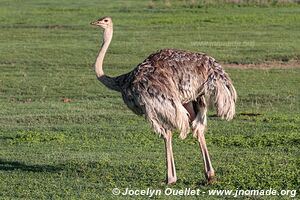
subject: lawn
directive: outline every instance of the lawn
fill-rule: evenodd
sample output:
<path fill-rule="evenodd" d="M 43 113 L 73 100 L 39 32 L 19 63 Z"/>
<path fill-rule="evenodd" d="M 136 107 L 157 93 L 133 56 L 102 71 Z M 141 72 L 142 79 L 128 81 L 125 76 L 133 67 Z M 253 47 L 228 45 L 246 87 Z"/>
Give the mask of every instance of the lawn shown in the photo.
<path fill-rule="evenodd" d="M 39 1 L 0 0 L 0 199 L 129 199 L 126 195 L 113 196 L 112 190 L 117 187 L 123 192 L 127 188 L 164 190 L 169 187 L 175 190 L 189 188 L 202 190 L 201 199 L 229 199 L 233 196 L 209 196 L 208 192 L 213 189 L 228 190 L 296 190 L 299 200 L 300 170 L 300 93 L 299 89 L 300 77 L 300 38 L 300 5 L 292 3 L 277 4 L 267 3 L 262 5 L 237 3 L 230 4 L 198 3 L 194 1 L 120 1 L 82 1 L 67 0 Z M 178 180 L 177 185 L 165 186 L 165 160 L 163 140 L 153 133 L 145 119 L 137 116 L 127 109 L 118 93 L 108 90 L 96 80 L 93 65 L 101 40 L 101 31 L 88 25 L 93 20 L 106 15 L 112 16 L 114 23 L 114 37 L 104 63 L 106 74 L 119 75 L 132 69 L 148 55 L 156 50 L 167 47 L 205 52 L 227 65 L 226 70 L 230 75 L 238 92 L 237 115 L 230 123 L 216 118 L 213 110 L 209 111 L 207 142 L 217 176 L 217 182 L 212 185 L 205 185 L 202 160 L 197 142 L 190 134 L 186 140 L 180 140 L 175 132 L 174 151 Z M 263 69 L 255 68 L 230 68 L 230 64 L 261 64 L 266 62 L 274 63 L 274 68 Z M 248 199 L 289 199 L 291 195 L 278 196 L 253 196 Z M 156 199 L 176 199 L 176 196 L 158 195 Z M 287 67 L 277 68 L 278 63 L 286 63 Z M 200 197 L 189 195 L 189 199 L 195 199 Z"/>

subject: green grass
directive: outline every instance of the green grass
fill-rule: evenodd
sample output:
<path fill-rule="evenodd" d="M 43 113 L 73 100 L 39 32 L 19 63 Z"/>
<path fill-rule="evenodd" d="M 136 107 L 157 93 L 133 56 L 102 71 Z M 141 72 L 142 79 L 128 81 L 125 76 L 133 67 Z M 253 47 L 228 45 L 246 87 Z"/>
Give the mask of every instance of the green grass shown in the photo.
<path fill-rule="evenodd" d="M 135 116 L 123 103 L 119 94 L 107 89 L 96 80 L 92 66 L 100 44 L 100 30 L 90 27 L 89 22 L 104 15 L 109 15 L 113 17 L 115 28 L 113 41 L 105 61 L 105 70 L 108 74 L 115 75 L 129 71 L 152 52 L 165 47 L 179 48 L 205 52 L 224 63 L 261 63 L 267 61 L 287 61 L 300 58 L 300 7 L 296 3 L 255 5 L 241 4 L 214 4 L 206 3 L 194 5 L 192 1 L 174 1 L 170 6 L 161 1 L 153 1 L 154 5 L 149 5 L 149 1 L 74 1 L 70 0 L 58 1 L 35 1 L 1 0 L 0 6 L 0 199 L 115 199 L 111 192 L 112 188 L 164 189 L 165 167 L 163 140 L 153 133 L 149 125 L 143 118 Z M 300 76 L 300 68 L 284 69 L 227 69 L 238 92 L 237 115 L 233 121 L 227 122 L 214 117 L 214 112 L 210 111 L 206 137 L 213 164 L 217 173 L 218 182 L 209 186 L 204 184 L 203 165 L 197 142 L 190 136 L 182 142 L 176 135 L 174 139 L 174 153 L 179 181 L 171 188 L 178 189 L 190 188 L 205 191 L 212 189 L 281 189 L 297 190 L 299 199 L 300 169 L 300 125 L 300 94 L 299 90 Z M 220 199 L 225 197 L 202 195 L 203 199 Z M 155 197 L 159 199 L 171 198 L 163 195 Z M 69 98 L 72 102 L 64 103 L 63 98 Z M 253 198 L 251 199 L 269 199 L 269 197 Z M 118 196 L 126 200 L 129 196 Z"/>

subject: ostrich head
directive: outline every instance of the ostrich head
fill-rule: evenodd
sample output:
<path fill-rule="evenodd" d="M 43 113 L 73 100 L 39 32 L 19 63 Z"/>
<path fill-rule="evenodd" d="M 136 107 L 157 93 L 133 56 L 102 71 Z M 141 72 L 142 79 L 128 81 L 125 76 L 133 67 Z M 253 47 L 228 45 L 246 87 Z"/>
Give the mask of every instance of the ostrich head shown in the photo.
<path fill-rule="evenodd" d="M 103 17 L 93 22 L 91 22 L 91 25 L 93 25 L 103 28 L 103 29 L 112 28 L 113 25 L 111 17 Z"/>

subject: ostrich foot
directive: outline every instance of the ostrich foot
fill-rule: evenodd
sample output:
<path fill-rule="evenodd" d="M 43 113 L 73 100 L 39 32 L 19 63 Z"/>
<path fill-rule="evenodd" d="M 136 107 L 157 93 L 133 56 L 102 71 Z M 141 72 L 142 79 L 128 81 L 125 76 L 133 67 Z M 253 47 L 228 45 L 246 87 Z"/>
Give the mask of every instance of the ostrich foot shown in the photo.
<path fill-rule="evenodd" d="M 215 173 L 213 169 L 211 169 L 211 170 L 206 172 L 205 174 L 206 178 L 208 184 L 211 184 L 215 182 Z"/>
<path fill-rule="evenodd" d="M 166 182 L 167 182 L 168 185 L 174 185 L 176 183 L 177 179 L 176 177 L 169 177 Z"/>

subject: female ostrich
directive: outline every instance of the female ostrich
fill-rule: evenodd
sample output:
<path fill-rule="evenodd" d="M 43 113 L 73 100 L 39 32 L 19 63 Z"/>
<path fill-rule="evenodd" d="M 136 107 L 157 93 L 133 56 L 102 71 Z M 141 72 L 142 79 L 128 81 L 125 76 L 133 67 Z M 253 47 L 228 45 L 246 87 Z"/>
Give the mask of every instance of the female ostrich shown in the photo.
<path fill-rule="evenodd" d="M 172 144 L 172 131 L 176 129 L 180 129 L 180 138 L 185 139 L 191 126 L 193 134 L 198 140 L 203 158 L 204 162 L 205 175 L 208 183 L 213 181 L 215 173 L 211 163 L 205 140 L 204 133 L 206 122 L 207 105 L 204 97 L 206 97 L 214 101 L 218 116 L 227 120 L 232 119 L 235 113 L 236 92 L 229 77 L 218 63 L 213 58 L 201 53 L 195 53 L 186 51 L 170 49 L 164 49 L 152 54 L 130 72 L 116 77 L 110 77 L 104 74 L 103 69 L 103 60 L 112 38 L 113 32 L 113 24 L 111 17 L 104 17 L 90 24 L 104 28 L 103 39 L 103 43 L 95 62 L 95 70 L 98 80 L 102 82 L 108 88 L 122 93 L 123 100 L 132 111 L 139 115 L 145 115 L 151 124 L 155 132 L 162 136 L 165 142 L 167 173 L 167 184 L 174 184 L 177 180 L 173 155 Z"/>

